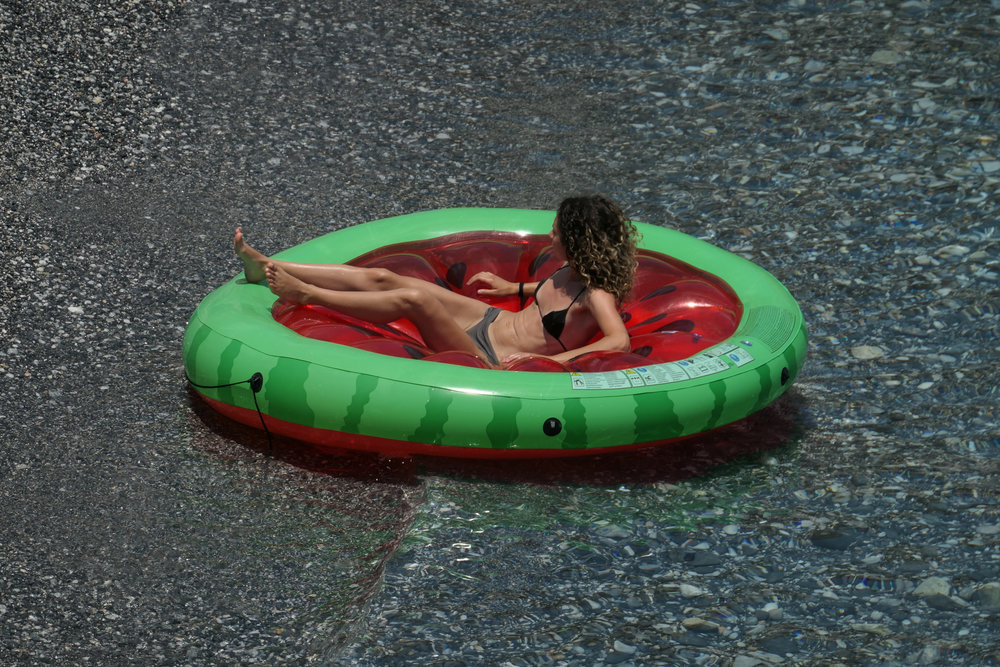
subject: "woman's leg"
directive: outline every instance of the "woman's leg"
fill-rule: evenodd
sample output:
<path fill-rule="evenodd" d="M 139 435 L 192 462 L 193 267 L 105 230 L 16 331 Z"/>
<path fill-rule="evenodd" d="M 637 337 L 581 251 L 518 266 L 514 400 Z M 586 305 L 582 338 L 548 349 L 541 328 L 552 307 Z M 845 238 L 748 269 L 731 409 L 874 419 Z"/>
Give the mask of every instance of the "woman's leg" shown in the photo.
<path fill-rule="evenodd" d="M 243 260 L 248 281 L 257 282 L 265 279 L 265 268 L 270 262 L 302 282 L 326 290 L 338 291 L 381 292 L 403 289 L 417 289 L 425 292 L 444 305 L 451 317 L 463 330 L 472 326 L 482 318 L 488 307 L 482 302 L 418 278 L 402 276 L 386 269 L 357 267 L 339 264 L 312 264 L 288 262 L 269 258 L 245 243 L 241 228 L 237 228 L 234 240 L 234 251 Z"/>
<path fill-rule="evenodd" d="M 265 274 L 264 269 L 269 258 L 245 243 L 243 236 L 241 227 L 237 227 L 234 236 L 234 251 L 244 263 L 246 279 L 250 282 L 259 282 L 265 279 Z"/>
<path fill-rule="evenodd" d="M 289 301 L 322 305 L 362 320 L 377 324 L 387 323 L 405 317 L 415 324 L 425 342 L 434 351 L 461 350 L 479 356 L 481 352 L 465 332 L 466 327 L 457 322 L 447 305 L 436 298 L 433 291 L 416 287 L 403 287 L 375 292 L 369 291 L 344 291 L 327 289 L 301 280 L 280 264 L 270 261 L 265 268 L 266 279 L 272 292 Z M 484 312 L 488 306 L 481 304 Z"/>
<path fill-rule="evenodd" d="M 398 288 L 404 286 L 399 280 L 400 276 L 389 271 L 364 268 L 338 264 L 314 264 L 298 263 L 275 260 L 261 253 L 245 242 L 241 228 L 237 227 L 234 238 L 234 250 L 244 263 L 246 277 L 249 282 L 259 282 L 265 279 L 264 269 L 268 263 L 272 262 L 304 282 L 330 290 L 378 291 Z"/>

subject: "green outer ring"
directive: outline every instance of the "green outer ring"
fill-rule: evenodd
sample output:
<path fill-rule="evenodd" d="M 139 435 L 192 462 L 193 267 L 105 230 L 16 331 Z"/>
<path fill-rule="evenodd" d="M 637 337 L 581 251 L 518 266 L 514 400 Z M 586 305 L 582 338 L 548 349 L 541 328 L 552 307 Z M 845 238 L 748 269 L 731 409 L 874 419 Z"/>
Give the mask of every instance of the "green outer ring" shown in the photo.
<path fill-rule="evenodd" d="M 444 455 L 452 447 L 483 448 L 483 456 L 495 456 L 500 450 L 573 452 L 667 441 L 734 422 L 768 405 L 792 384 L 804 361 L 808 338 L 801 311 L 789 292 L 767 271 L 731 253 L 674 230 L 638 223 L 643 245 L 713 273 L 730 285 L 744 304 L 744 316 L 732 342 L 749 341 L 755 360 L 705 377 L 659 385 L 618 389 L 573 389 L 569 374 L 494 371 L 392 357 L 303 337 L 274 321 L 270 311 L 275 298 L 264 285 L 246 283 L 242 273 L 209 294 L 191 316 L 182 347 L 187 375 L 200 386 L 247 380 L 255 371 L 264 374 L 264 387 L 257 400 L 263 414 L 307 427 L 373 438 L 441 447 Z M 535 234 L 549 232 L 555 214 L 551 211 L 465 208 L 422 212 L 366 223 L 327 234 L 275 255 L 291 261 L 345 262 L 378 247 L 471 230 L 494 230 Z M 253 396 L 247 384 L 221 389 L 198 389 L 205 397 L 243 409 L 254 410 Z M 542 424 L 554 416 L 563 426 L 557 435 L 545 435 Z"/>

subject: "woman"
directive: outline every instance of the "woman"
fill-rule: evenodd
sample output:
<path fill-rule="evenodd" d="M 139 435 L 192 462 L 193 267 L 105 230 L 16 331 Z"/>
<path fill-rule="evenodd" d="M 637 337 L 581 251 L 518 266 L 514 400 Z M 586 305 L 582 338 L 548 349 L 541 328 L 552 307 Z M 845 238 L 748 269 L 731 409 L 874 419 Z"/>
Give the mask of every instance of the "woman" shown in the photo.
<path fill-rule="evenodd" d="M 495 368 L 527 356 L 546 357 L 562 363 L 590 351 L 629 351 L 629 336 L 617 309 L 632 287 L 636 263 L 636 229 L 614 202 L 599 196 L 570 197 L 560 204 L 551 233 L 553 256 L 564 264 L 551 275 L 538 283 L 513 283 L 486 271 L 472 276 L 467 284 L 484 283 L 477 293 L 484 296 L 535 295 L 535 304 L 516 312 L 502 310 L 420 279 L 402 276 L 386 269 L 330 264 L 305 264 L 273 260 L 247 245 L 239 227 L 234 235 L 234 250 L 244 263 L 248 282 L 266 280 L 272 292 L 288 301 L 321 305 L 378 325 L 404 317 L 414 323 L 428 347 L 436 351 L 459 350 L 475 355 Z M 588 344 L 598 330 L 603 336 Z"/>

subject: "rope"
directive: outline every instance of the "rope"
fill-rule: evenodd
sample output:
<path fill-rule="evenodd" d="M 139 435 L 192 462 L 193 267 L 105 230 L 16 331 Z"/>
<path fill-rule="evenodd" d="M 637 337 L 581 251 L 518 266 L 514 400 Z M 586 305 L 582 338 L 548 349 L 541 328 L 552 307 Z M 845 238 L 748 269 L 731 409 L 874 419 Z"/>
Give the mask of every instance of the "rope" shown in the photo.
<path fill-rule="evenodd" d="M 218 385 L 205 385 L 194 382 L 185 370 L 186 380 L 192 385 L 199 388 L 212 389 L 224 388 L 238 385 L 248 383 L 251 388 L 255 407 L 263 429 L 267 435 L 268 443 L 268 455 L 273 456 L 273 444 L 272 437 L 263 417 L 262 411 L 260 410 L 257 398 L 257 393 L 263 388 L 263 376 L 260 372 L 256 372 L 247 380 L 239 381 Z"/>

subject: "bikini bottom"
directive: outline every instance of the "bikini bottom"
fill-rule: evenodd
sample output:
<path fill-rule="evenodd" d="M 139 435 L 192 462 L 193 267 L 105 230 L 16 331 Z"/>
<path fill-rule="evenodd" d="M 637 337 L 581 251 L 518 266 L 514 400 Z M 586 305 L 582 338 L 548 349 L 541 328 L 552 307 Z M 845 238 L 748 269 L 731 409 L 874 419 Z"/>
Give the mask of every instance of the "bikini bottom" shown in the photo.
<path fill-rule="evenodd" d="M 499 366 L 499 361 L 493 346 L 488 335 L 488 330 L 490 326 L 500 314 L 501 309 L 496 307 L 489 307 L 481 320 L 465 331 L 473 342 L 494 366 Z"/>

